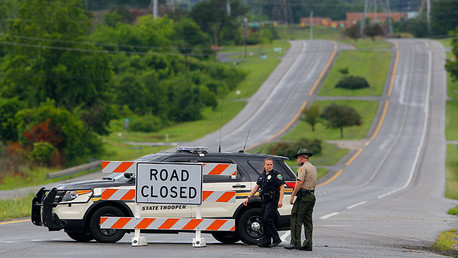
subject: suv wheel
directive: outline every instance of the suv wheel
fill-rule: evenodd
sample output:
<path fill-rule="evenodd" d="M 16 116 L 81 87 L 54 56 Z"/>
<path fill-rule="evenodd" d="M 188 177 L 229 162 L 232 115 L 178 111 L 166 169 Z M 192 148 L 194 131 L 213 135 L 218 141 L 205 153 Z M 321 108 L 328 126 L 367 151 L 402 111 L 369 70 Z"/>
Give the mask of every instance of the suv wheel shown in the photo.
<path fill-rule="evenodd" d="M 120 240 L 125 234 L 125 230 L 113 229 L 100 229 L 100 217 L 110 216 L 115 217 L 122 217 L 126 215 L 119 209 L 115 207 L 111 206 L 105 206 L 96 210 L 93 214 L 90 221 L 90 230 L 92 235 L 97 242 L 106 243 L 114 243 Z"/>
<path fill-rule="evenodd" d="M 239 219 L 237 223 L 237 230 L 240 237 L 243 242 L 250 245 L 254 245 L 258 243 L 261 238 L 263 234 L 263 230 L 262 215 L 260 208 L 251 208 L 242 214 Z"/>
<path fill-rule="evenodd" d="M 212 235 L 217 241 L 227 244 L 232 244 L 240 240 L 240 237 L 237 232 L 213 232 Z"/>
<path fill-rule="evenodd" d="M 87 233 L 82 233 L 66 232 L 69 237 L 78 242 L 89 242 L 90 240 L 94 239 L 91 234 Z"/>

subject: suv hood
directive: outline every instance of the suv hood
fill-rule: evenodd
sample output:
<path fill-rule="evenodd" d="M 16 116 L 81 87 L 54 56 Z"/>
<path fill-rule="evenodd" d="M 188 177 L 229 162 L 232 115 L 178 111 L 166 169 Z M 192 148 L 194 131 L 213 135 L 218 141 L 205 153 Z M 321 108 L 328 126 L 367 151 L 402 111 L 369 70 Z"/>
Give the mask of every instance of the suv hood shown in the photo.
<path fill-rule="evenodd" d="M 76 181 L 68 182 L 60 184 L 53 186 L 59 190 L 70 190 L 85 189 L 104 188 L 121 186 L 126 185 L 131 185 L 125 182 L 120 182 L 108 179 L 101 179 L 99 180 L 94 180 Z"/>

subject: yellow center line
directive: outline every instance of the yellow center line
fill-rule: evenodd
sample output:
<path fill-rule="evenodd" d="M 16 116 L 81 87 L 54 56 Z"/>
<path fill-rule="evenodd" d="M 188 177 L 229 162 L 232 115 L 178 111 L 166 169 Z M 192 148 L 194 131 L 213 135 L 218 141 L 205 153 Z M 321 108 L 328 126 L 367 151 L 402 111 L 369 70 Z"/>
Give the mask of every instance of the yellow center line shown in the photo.
<path fill-rule="evenodd" d="M 378 132 L 379 132 L 384 120 L 387 110 L 389 103 L 388 99 L 385 103 L 384 109 L 382 115 L 382 116 L 380 120 L 377 128 L 374 133 L 370 139 L 371 142 L 378 134 Z"/>
<path fill-rule="evenodd" d="M 388 96 L 391 96 L 398 64 L 399 56 L 399 47 L 396 41 L 394 43 L 396 51 L 396 55 L 394 64 L 393 68 L 393 72 L 391 78 L 390 85 L 388 93 Z M 386 115 L 389 102 L 390 101 L 386 100 L 383 112 L 378 125 L 377 128 L 372 136 L 369 141 L 371 142 L 378 134 L 384 121 L 384 119 Z M 331 182 L 337 178 L 343 171 L 343 169 L 341 169 L 331 178 L 325 182 L 321 184 L 317 185 L 319 186 L 323 186 Z M 361 148 L 346 164 L 346 166 L 350 165 L 358 155 L 362 152 L 364 148 Z"/>
<path fill-rule="evenodd" d="M 388 96 L 391 96 L 392 88 L 393 88 L 394 80 L 395 77 L 398 64 L 399 56 L 399 47 L 397 43 L 398 42 L 394 42 L 396 50 L 396 56 L 394 65 L 393 69 L 393 73 L 391 79 L 390 85 L 388 93 Z"/>
<path fill-rule="evenodd" d="M 319 187 L 323 186 L 329 183 L 339 176 L 343 171 L 343 169 L 340 170 L 331 178 L 325 182 L 322 183 L 317 186 Z"/>
<path fill-rule="evenodd" d="M 327 70 L 333 59 L 337 51 L 336 46 L 332 54 L 325 67 L 322 71 L 319 77 L 313 86 L 310 92 L 309 91 L 309 96 L 311 96 L 319 83 Z M 338 44 L 334 41 L 333 41 L 335 45 Z"/>
<path fill-rule="evenodd" d="M 359 149 L 359 151 L 346 163 L 346 167 L 347 166 L 352 163 L 355 158 L 362 152 L 363 148 Z"/>
<path fill-rule="evenodd" d="M 265 141 L 248 147 L 247 149 L 252 149 L 266 142 L 269 142 L 283 133 L 291 126 L 300 115 L 304 109 L 308 101 L 304 101 L 299 110 L 288 124 L 280 131 Z M 326 71 L 331 63 L 335 55 L 337 50 L 335 48 L 323 71 L 321 73 L 319 77 L 316 81 L 309 94 L 310 97 L 313 93 L 316 87 L 321 80 Z M 336 42 L 333 43 L 336 44 Z"/>
<path fill-rule="evenodd" d="M 30 219 L 26 219 L 28 220 L 20 220 L 12 221 L 4 222 L 0 222 L 0 225 L 11 224 L 15 223 L 26 222 L 30 221 Z"/>

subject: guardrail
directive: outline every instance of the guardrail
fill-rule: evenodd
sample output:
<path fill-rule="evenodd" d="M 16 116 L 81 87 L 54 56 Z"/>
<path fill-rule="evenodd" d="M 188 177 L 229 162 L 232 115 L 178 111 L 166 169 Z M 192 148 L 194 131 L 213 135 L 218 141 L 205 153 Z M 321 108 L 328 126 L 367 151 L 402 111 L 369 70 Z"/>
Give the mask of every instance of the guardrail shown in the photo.
<path fill-rule="evenodd" d="M 98 160 L 89 163 L 78 166 L 73 167 L 58 171 L 50 173 L 47 174 L 45 178 L 50 179 L 62 177 L 75 174 L 84 171 L 93 169 L 97 169 L 101 167 L 102 161 Z"/>

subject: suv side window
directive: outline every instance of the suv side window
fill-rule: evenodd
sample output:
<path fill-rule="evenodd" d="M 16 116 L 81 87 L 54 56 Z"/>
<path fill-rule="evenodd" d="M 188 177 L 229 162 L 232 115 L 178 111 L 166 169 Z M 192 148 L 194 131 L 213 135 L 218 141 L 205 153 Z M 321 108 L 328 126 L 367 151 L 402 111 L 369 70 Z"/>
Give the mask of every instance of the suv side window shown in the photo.
<path fill-rule="evenodd" d="M 274 159 L 274 169 L 281 173 L 284 179 L 288 181 L 295 181 L 296 179 L 295 175 L 294 174 L 285 164 L 283 160 L 280 160 Z M 248 160 L 249 165 L 253 168 L 253 170 L 257 172 L 258 176 L 259 175 L 263 172 L 264 159 L 261 159 L 257 160 Z"/>
<path fill-rule="evenodd" d="M 245 181 L 249 181 L 249 179 L 246 179 L 246 173 L 244 173 L 243 168 L 240 167 L 237 163 L 232 160 L 227 158 L 217 157 L 208 157 L 204 156 L 202 157 L 195 157 L 191 158 L 191 162 L 213 163 L 216 163 L 237 164 L 237 174 L 236 179 L 232 179 L 232 177 L 231 176 L 209 175 L 204 175 L 203 179 L 204 183 L 215 182 L 232 182 Z"/>

